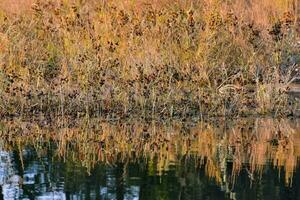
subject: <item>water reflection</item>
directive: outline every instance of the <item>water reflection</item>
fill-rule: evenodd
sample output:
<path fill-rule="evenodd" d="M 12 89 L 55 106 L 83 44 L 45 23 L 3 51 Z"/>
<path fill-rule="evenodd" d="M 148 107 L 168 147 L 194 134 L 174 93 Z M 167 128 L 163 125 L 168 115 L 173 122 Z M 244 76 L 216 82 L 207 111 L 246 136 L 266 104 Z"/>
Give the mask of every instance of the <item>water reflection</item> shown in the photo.
<path fill-rule="evenodd" d="M 18 120 L 2 122 L 0 126 L 1 133 L 0 152 L 0 181 L 2 198 L 9 199 L 147 199 L 300 199 L 300 195 L 297 190 L 300 185 L 300 171 L 297 166 L 300 153 L 300 127 L 298 121 L 263 119 L 252 119 L 232 121 L 228 122 L 220 120 L 210 123 L 205 122 L 197 123 L 169 122 L 164 124 L 160 123 L 143 123 L 136 121 L 124 123 L 110 123 L 95 119 L 69 121 L 64 118 L 51 123 L 35 123 Z"/>

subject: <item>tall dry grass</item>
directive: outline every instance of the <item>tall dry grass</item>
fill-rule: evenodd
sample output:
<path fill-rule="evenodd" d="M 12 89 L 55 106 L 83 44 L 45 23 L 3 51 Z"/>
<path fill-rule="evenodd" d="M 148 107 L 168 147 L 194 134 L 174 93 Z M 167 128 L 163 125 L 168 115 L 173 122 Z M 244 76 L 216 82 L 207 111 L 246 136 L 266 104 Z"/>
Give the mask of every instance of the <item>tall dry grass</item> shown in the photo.
<path fill-rule="evenodd" d="M 11 14 L 23 14 L 23 13 L 28 11 L 32 8 L 31 7 L 35 1 L 36 0 L 2 0 L 0 3 L 0 8 L 6 12 L 6 13 Z"/>
<path fill-rule="evenodd" d="M 225 1 L 212 0 L 168 1 L 170 0 L 148 2 L 144 1 L 70 1 L 55 0 L 57 1 L 36 1 L 30 7 L 31 1 L 14 1 L 5 1 L 1 3 L 0 19 L 1 63 L 0 106 L 1 115 L 15 115 L 39 113 L 55 113 L 61 115 L 73 115 L 78 116 L 95 114 L 100 115 L 126 116 L 133 115 L 157 117 L 184 116 L 202 114 L 215 115 L 282 114 L 293 114 L 294 102 L 284 93 L 288 88 L 288 81 L 297 76 L 295 72 L 299 65 L 299 55 L 296 10 L 292 0 L 260 1 Z"/>

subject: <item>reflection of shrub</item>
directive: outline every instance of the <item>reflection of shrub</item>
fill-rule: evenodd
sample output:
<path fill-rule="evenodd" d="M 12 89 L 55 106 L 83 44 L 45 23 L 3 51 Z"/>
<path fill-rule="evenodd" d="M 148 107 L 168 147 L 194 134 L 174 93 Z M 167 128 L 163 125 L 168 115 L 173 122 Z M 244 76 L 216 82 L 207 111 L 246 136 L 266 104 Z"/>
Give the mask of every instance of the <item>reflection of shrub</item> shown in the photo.
<path fill-rule="evenodd" d="M 253 1 L 249 4 L 244 1 L 207 1 L 190 4 L 175 3 L 167 0 L 151 4 L 140 1 L 133 3 L 126 1 L 121 2 L 112 0 L 100 4 L 92 1 L 81 2 L 58 1 L 37 1 L 30 11 L 12 14 L 6 9 L 0 9 L 0 53 L 1 74 L 4 80 L 14 79 L 12 84 L 2 84 L 1 96 L 12 97 L 12 88 L 18 85 L 26 85 L 25 90 L 19 94 L 20 99 L 30 96 L 34 97 L 13 109 L 8 109 L 17 103 L 6 98 L 1 103 L 1 113 L 12 114 L 10 110 L 16 112 L 32 110 L 32 105 L 40 105 L 33 108 L 50 111 L 57 110 L 56 106 L 62 104 L 65 112 L 111 112 L 122 114 L 142 110 L 143 115 L 156 114 L 166 115 L 195 113 L 199 111 L 213 115 L 228 113 L 241 113 L 255 107 L 254 112 L 266 113 L 284 111 L 286 102 L 284 95 L 279 92 L 261 95 L 261 88 L 267 85 L 273 88 L 283 88 L 293 75 L 292 71 L 299 65 L 299 50 L 295 45 L 296 38 L 295 25 L 295 13 L 291 6 L 278 0 L 274 3 L 268 0 Z M 41 90 L 45 99 L 41 106 L 41 101 L 36 101 Z M 68 105 L 77 105 L 76 109 L 68 108 Z M 266 101 L 267 95 L 276 100 Z M 259 12 L 262 8 L 267 12 Z M 76 90 L 76 96 L 72 95 Z"/>
<path fill-rule="evenodd" d="M 1 135 L 4 139 L 3 147 L 11 148 L 17 146 L 20 151 L 33 144 L 39 155 L 50 153 L 45 149 L 52 143 L 55 151 L 53 155 L 61 158 L 66 161 L 76 161 L 77 165 L 84 166 L 89 173 L 101 162 L 112 165 L 122 162 L 126 163 L 144 160 L 148 161 L 148 175 L 160 174 L 173 168 L 175 164 L 191 163 L 186 159 L 195 159 L 195 167 L 203 167 L 207 176 L 216 180 L 218 184 L 234 184 L 239 175 L 246 171 L 251 181 L 259 181 L 270 165 L 284 171 L 285 183 L 291 186 L 295 170 L 297 166 L 297 159 L 300 153 L 299 148 L 300 137 L 296 131 L 298 127 L 295 121 L 267 119 L 260 118 L 256 119 L 252 118 L 235 120 L 225 120 L 219 118 L 211 124 L 202 122 L 189 124 L 180 120 L 174 120 L 171 124 L 157 123 L 147 123 L 142 120 L 129 120 L 124 123 L 112 123 L 104 122 L 98 118 L 83 118 L 75 120 L 60 117 L 49 121 L 42 116 L 34 117 L 39 123 L 32 122 L 32 117 L 29 121 L 17 118 L 0 123 Z"/>

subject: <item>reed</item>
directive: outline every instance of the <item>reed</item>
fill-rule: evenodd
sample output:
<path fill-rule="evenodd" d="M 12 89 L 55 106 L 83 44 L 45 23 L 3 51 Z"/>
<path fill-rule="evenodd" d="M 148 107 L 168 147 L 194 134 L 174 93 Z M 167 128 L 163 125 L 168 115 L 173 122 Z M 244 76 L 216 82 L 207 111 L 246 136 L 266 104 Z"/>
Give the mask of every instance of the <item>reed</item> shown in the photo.
<path fill-rule="evenodd" d="M 10 1 L 5 0 L 0 2 L 0 74 L 1 78 L 0 89 L 0 112 L 1 116 L 16 115 L 30 115 L 39 113 L 81 116 L 90 115 L 118 117 L 130 116 L 159 117 L 189 116 L 202 114 L 211 116 L 230 115 L 269 114 L 284 115 L 293 114 L 294 107 L 289 106 L 289 102 L 296 104 L 285 93 L 288 89 L 287 82 L 297 75 L 296 70 L 299 66 L 299 23 L 297 10 L 293 0 L 233 1 L 204 0 L 176 1 L 163 0 L 150 3 L 143 1 L 83 1 L 61 0 L 49 1 L 18 0 Z"/>

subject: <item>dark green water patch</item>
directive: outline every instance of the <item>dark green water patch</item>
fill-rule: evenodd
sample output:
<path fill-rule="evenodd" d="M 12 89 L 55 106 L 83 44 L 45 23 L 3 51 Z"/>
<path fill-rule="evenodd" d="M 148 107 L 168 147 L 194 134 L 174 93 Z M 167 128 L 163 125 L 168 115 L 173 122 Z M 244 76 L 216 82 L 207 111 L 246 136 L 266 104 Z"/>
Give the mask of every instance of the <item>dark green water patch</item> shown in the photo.
<path fill-rule="evenodd" d="M 196 157 L 184 157 L 178 162 L 174 163 L 166 170 L 161 171 L 157 170 L 155 160 L 140 159 L 133 162 L 117 162 L 112 165 L 102 162 L 98 162 L 89 173 L 79 160 L 76 161 L 69 157 L 62 159 L 55 155 L 55 147 L 51 145 L 46 148 L 45 154 L 39 155 L 30 145 L 22 150 L 22 160 L 17 149 L 0 152 L 1 159 L 0 174 L 1 194 L 3 199 L 103 199 L 108 200 L 112 199 L 123 200 L 151 200 L 155 199 L 159 200 L 188 199 L 265 199 L 300 199 L 300 194 L 298 189 L 300 186 L 300 168 L 296 169 L 293 176 L 291 185 L 285 184 L 285 170 L 279 170 L 268 164 L 264 166 L 260 175 L 254 174 L 252 178 L 246 166 L 241 169 L 239 174 L 235 176 L 235 180 L 232 182 L 232 162 L 228 161 L 225 163 L 220 183 L 215 178 L 209 177 L 206 172 L 205 165 L 206 159 L 203 164 L 199 165 Z"/>

